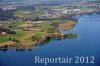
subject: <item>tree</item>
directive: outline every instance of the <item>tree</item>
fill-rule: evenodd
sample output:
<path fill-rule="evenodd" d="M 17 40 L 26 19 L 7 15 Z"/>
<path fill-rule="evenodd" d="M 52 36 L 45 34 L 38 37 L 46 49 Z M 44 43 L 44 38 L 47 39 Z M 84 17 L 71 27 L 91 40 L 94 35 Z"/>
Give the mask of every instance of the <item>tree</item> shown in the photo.
<path fill-rule="evenodd" d="M 9 41 L 13 38 L 9 37 Z"/>

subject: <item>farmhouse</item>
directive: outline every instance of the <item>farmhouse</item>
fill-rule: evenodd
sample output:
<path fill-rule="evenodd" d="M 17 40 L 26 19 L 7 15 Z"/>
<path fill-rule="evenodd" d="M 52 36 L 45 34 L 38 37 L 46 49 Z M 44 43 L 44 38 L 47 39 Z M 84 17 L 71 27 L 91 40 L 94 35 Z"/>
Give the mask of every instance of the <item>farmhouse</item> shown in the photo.
<path fill-rule="evenodd" d="M 8 33 L 4 32 L 0 32 L 0 35 L 6 35 Z"/>
<path fill-rule="evenodd" d="M 10 30 L 2 28 L 0 28 L 0 35 L 5 35 L 9 32 L 7 31 L 11 31 Z"/>

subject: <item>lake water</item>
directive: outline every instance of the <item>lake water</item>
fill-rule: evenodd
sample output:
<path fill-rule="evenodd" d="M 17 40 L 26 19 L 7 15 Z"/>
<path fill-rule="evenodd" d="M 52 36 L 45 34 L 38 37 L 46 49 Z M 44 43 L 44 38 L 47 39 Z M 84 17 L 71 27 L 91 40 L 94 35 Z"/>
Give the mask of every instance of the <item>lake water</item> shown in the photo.
<path fill-rule="evenodd" d="M 87 57 L 94 56 L 95 58 L 95 63 L 82 63 L 76 64 L 72 62 L 71 64 L 49 64 L 46 66 L 56 66 L 54 65 L 61 66 L 100 66 L 100 15 L 96 14 L 92 15 L 78 16 L 77 16 L 73 18 L 77 18 L 78 19 L 78 23 L 75 27 L 75 28 L 69 31 L 65 30 L 60 30 L 64 33 L 73 32 L 73 33 L 77 33 L 78 37 L 77 39 L 67 39 L 50 41 L 49 43 L 42 46 L 33 47 L 33 50 L 31 51 L 27 50 L 23 51 L 17 51 L 14 49 L 9 49 L 8 51 L 4 52 L 5 51 L 0 51 L 0 66 L 44 66 L 44 64 L 35 64 L 34 61 L 34 57 L 36 56 L 52 58 L 60 57 L 64 57 L 68 56 L 74 58 L 76 56 L 85 56 L 83 57 L 89 56 Z M 89 60 L 91 60 L 90 58 Z"/>

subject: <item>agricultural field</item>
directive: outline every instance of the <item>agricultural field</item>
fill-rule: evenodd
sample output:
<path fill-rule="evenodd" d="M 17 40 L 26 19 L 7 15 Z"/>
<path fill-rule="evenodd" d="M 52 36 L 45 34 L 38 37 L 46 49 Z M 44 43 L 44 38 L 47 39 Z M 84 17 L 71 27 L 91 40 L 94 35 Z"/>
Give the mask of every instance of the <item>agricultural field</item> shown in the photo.
<path fill-rule="evenodd" d="M 21 30 L 16 30 L 15 29 L 16 33 L 15 35 L 10 35 L 0 36 L 0 43 L 9 41 L 9 38 L 16 39 L 18 39 L 25 35 L 29 33 L 30 32 L 26 32 Z"/>
<path fill-rule="evenodd" d="M 21 17 L 34 17 L 41 16 L 41 11 L 35 10 L 18 10 L 14 12 L 14 16 Z"/>
<path fill-rule="evenodd" d="M 20 25 L 17 25 L 17 27 L 21 26 L 21 25 L 24 25 L 24 27 L 23 28 L 17 28 L 16 30 L 13 30 L 13 31 L 16 31 L 16 34 L 15 35 L 5 35 L 5 36 L 0 36 L 0 43 L 6 42 L 9 41 L 9 38 L 11 38 L 11 39 L 16 39 L 16 40 L 22 41 L 23 39 L 24 41 L 27 40 L 27 41 L 32 41 L 32 36 L 35 36 L 35 37 L 41 37 L 47 34 L 46 34 L 48 30 L 54 29 L 55 28 L 54 25 L 51 24 L 70 23 L 70 21 L 67 20 L 53 20 L 53 21 L 43 21 L 42 23 L 41 21 L 36 21 L 36 22 L 33 22 L 31 23 L 31 27 L 28 27 L 30 25 L 30 23 L 27 24 L 27 23 L 22 22 L 22 23 L 17 23 L 17 24 L 20 24 Z M 32 26 L 32 25 L 36 24 L 36 23 L 41 26 L 37 26 L 37 27 Z M 25 29 L 28 29 L 28 30 L 23 30 L 24 28 L 25 27 Z M 43 30 L 41 31 L 41 30 Z M 74 23 L 74 22 L 73 23 Z M 26 26 L 26 27 L 25 26 Z"/>

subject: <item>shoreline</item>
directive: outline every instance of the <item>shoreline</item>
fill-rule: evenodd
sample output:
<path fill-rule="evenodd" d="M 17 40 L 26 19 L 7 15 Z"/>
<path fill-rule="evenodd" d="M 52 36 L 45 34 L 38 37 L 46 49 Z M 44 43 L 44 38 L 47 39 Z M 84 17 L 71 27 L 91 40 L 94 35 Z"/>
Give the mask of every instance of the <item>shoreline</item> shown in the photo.
<path fill-rule="evenodd" d="M 68 34 L 64 34 L 58 31 L 59 30 L 64 29 L 69 30 L 73 28 L 74 28 L 77 23 L 78 22 L 74 20 L 70 20 L 70 21 L 62 23 L 63 22 L 56 24 L 59 26 L 55 28 L 59 28 L 55 31 L 53 29 L 54 32 L 47 33 L 47 31 L 44 36 L 42 36 L 37 39 L 33 40 L 33 39 L 30 41 L 25 40 L 25 38 L 22 40 L 18 39 L 19 43 L 11 41 L 6 42 L 2 43 L 0 43 L 0 49 L 11 48 L 33 48 L 31 47 L 37 45 L 35 44 L 43 43 L 48 40 L 54 38 L 61 38 L 59 39 L 66 37 L 67 35 Z M 30 33 L 31 35 L 30 37 L 35 35 L 32 33 Z M 75 34 L 72 35 L 74 36 L 77 34 L 73 35 Z M 36 33 L 37 33 L 37 32 L 36 31 Z M 34 35 L 32 35 L 32 34 L 33 34 Z M 29 36 L 28 35 L 28 37 L 29 37 Z"/>
<path fill-rule="evenodd" d="M 49 40 L 54 39 L 60 39 L 58 40 L 63 39 L 64 39 L 68 38 L 73 39 L 77 38 L 77 34 L 71 33 L 67 34 L 57 33 L 51 33 L 47 34 L 47 35 L 42 37 L 38 40 L 33 41 L 33 42 L 26 43 L 22 44 L 24 43 L 19 43 L 13 42 L 11 41 L 0 44 L 0 49 L 4 49 L 8 48 L 6 49 L 14 48 L 18 49 L 25 48 L 32 48 L 32 46 L 37 46 L 38 44 L 42 44 Z"/>

